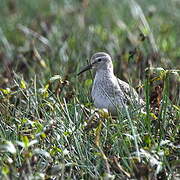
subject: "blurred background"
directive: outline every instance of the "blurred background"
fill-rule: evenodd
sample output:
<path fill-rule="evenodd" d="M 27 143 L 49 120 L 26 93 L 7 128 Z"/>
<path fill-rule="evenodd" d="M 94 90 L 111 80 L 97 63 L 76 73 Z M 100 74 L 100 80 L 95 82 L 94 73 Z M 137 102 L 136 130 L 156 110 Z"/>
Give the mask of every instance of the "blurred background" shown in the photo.
<path fill-rule="evenodd" d="M 48 78 L 55 74 L 59 74 L 65 79 L 69 80 L 76 85 L 77 78 L 76 75 L 82 66 L 86 65 L 92 54 L 98 51 L 104 51 L 110 54 L 114 61 L 116 75 L 122 79 L 132 83 L 135 86 L 139 86 L 145 77 L 145 69 L 148 67 L 161 67 L 167 69 L 178 69 L 180 56 L 180 33 L 179 29 L 180 25 L 180 0 L 162 0 L 158 1 L 154 0 L 138 0 L 137 2 L 133 0 L 123 0 L 119 1 L 115 0 L 41 0 L 1 0 L 0 7 L 0 74 L 0 87 L 6 87 L 11 83 L 15 73 L 22 75 L 27 82 L 36 74 L 40 84 L 46 82 Z M 79 79 L 92 79 L 88 72 L 86 75 L 82 75 Z M 81 82 L 86 85 L 91 84 L 90 80 Z"/>

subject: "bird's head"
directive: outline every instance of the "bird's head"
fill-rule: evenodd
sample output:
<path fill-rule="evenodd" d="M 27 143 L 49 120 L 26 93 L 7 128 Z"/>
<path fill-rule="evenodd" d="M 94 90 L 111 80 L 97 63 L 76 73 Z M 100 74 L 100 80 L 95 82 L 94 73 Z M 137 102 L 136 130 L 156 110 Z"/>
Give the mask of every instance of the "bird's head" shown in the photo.
<path fill-rule="evenodd" d="M 103 70 L 104 69 L 112 68 L 112 61 L 110 55 L 104 52 L 100 52 L 96 53 L 91 57 L 90 64 L 83 68 L 78 74 L 79 75 L 84 72 L 90 69 L 95 69 L 97 71 L 101 69 Z"/>

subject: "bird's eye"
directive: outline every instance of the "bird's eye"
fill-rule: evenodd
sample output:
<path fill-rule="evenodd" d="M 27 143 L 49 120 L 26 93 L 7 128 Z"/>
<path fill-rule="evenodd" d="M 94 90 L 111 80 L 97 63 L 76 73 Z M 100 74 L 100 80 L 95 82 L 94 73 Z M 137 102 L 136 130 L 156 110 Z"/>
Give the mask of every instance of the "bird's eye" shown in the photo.
<path fill-rule="evenodd" d="M 102 61 L 101 57 L 99 60 L 98 58 L 98 62 L 101 62 Z"/>

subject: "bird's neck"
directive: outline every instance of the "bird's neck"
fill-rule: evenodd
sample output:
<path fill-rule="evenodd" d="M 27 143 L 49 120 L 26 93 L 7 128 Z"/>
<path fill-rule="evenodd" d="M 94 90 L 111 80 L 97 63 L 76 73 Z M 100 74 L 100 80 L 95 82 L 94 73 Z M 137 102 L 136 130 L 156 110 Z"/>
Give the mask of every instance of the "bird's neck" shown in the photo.
<path fill-rule="evenodd" d="M 114 76 L 113 68 L 106 68 L 102 69 L 98 69 L 96 72 L 95 78 L 99 78 L 97 79 L 102 78 L 108 78 L 109 77 L 110 78 Z"/>

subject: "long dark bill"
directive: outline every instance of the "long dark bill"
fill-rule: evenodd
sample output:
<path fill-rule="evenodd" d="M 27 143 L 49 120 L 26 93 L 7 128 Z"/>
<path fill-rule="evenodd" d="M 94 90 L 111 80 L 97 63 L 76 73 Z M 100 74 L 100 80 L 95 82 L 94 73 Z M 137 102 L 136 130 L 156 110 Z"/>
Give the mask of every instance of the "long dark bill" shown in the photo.
<path fill-rule="evenodd" d="M 82 73 L 92 68 L 92 67 L 91 63 L 90 65 L 88 65 L 85 67 L 77 74 L 78 76 Z"/>

